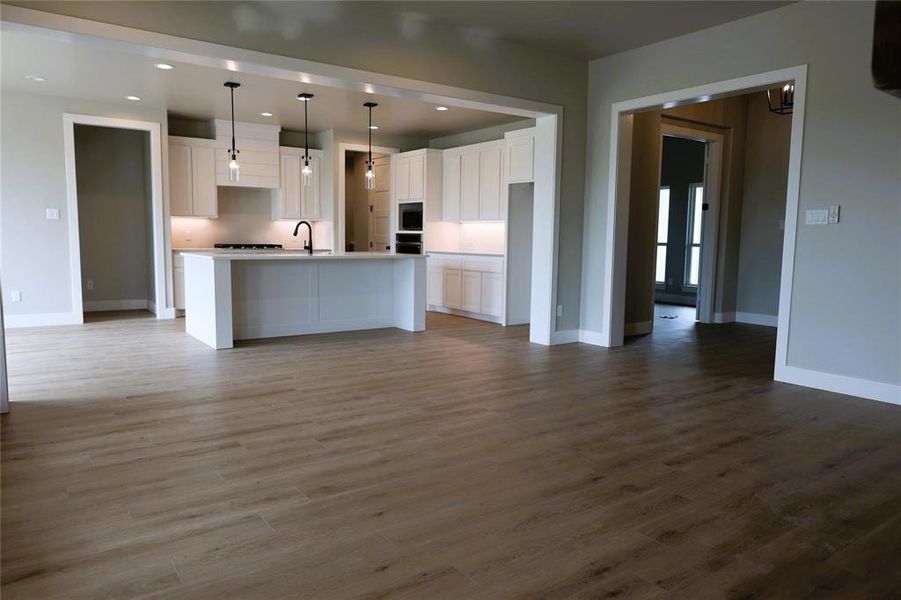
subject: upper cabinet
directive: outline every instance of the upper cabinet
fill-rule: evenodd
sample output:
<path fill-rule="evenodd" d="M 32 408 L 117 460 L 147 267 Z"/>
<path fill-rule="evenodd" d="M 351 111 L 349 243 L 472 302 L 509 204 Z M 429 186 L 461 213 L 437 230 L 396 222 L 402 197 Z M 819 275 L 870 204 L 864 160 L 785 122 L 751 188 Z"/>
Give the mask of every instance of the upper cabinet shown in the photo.
<path fill-rule="evenodd" d="M 302 175 L 304 148 L 282 147 L 278 150 L 280 154 L 280 183 L 278 189 L 273 192 L 272 209 L 272 219 L 314 220 L 322 218 L 321 192 L 322 180 L 321 174 L 322 166 L 322 150 L 310 150 L 310 166 L 312 173 L 310 186 L 304 186 Z"/>
<path fill-rule="evenodd" d="M 173 216 L 217 217 L 216 160 L 216 141 L 205 139 L 170 136 L 168 140 L 169 144 L 169 189 L 170 211 Z"/>
<path fill-rule="evenodd" d="M 497 221 L 502 219 L 502 196 L 504 141 L 497 141 L 444 150 L 444 175 L 442 217 L 446 221 Z"/>
<path fill-rule="evenodd" d="M 240 176 L 238 182 L 229 181 L 228 166 L 232 132 L 232 125 L 230 120 L 215 119 L 216 138 L 215 167 L 217 185 L 226 186 L 278 189 L 280 185 L 280 164 L 279 139 L 280 125 L 264 125 L 240 122 L 235 123 L 235 132 L 237 156 L 240 167 Z"/>
<path fill-rule="evenodd" d="M 535 128 L 529 128 L 505 133 L 506 155 L 505 176 L 507 183 L 534 182 L 534 152 Z"/>
<path fill-rule="evenodd" d="M 398 202 L 415 201 L 421 201 L 425 198 L 426 166 L 426 154 L 422 151 L 415 151 L 396 155 L 395 160 L 395 177 L 394 181 L 395 197 Z"/>

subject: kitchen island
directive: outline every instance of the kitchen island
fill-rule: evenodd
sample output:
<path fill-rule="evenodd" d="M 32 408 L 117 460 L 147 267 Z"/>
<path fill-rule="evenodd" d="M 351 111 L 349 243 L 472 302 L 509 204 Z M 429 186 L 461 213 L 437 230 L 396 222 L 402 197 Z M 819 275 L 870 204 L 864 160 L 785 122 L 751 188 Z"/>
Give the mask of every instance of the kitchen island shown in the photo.
<path fill-rule="evenodd" d="M 186 332 L 214 349 L 232 348 L 235 340 L 252 339 L 394 327 L 410 331 L 425 330 L 426 290 L 426 257 L 421 255 L 369 253 L 309 254 L 294 251 L 268 252 L 184 252 Z"/>

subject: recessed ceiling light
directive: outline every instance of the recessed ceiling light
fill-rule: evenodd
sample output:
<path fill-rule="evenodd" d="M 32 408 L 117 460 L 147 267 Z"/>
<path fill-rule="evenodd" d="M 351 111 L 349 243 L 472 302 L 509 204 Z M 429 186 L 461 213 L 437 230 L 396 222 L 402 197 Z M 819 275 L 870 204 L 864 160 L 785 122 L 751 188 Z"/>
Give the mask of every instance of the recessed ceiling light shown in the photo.
<path fill-rule="evenodd" d="M 449 110 L 448 107 L 444 106 L 437 106 L 436 109 L 438 111 L 445 111 Z"/>
<path fill-rule="evenodd" d="M 379 126 L 375 125 L 370 125 L 369 128 L 371 130 L 378 130 L 379 128 Z"/>
<path fill-rule="evenodd" d="M 130 96 L 126 96 L 126 99 L 132 101 L 140 101 L 140 97 L 132 95 L 128 95 Z"/>
<path fill-rule="evenodd" d="M 269 112 L 263 112 L 262 111 L 261 116 L 266 117 L 272 117 L 273 115 L 273 113 Z"/>
<path fill-rule="evenodd" d="M 170 70 L 174 69 L 174 66 L 170 64 L 164 63 L 157 63 L 154 65 L 157 69 L 164 70 Z"/>
<path fill-rule="evenodd" d="M 44 77 L 36 75 L 30 75 L 30 74 L 25 76 L 25 79 L 30 81 L 39 82 L 43 82 L 47 80 Z"/>

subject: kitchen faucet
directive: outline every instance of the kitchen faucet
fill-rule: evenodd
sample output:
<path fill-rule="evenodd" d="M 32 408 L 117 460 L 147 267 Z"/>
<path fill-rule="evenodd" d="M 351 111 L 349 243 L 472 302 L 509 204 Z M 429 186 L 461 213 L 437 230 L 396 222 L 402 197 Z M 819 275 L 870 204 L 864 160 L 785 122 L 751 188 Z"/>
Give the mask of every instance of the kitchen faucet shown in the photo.
<path fill-rule="evenodd" d="M 312 229 L 311 224 L 307 221 L 303 220 L 303 221 L 298 222 L 294 230 L 293 235 L 295 237 L 297 237 L 299 229 L 301 225 L 306 225 L 308 229 L 309 236 L 308 237 L 308 242 L 304 242 L 304 249 L 309 250 L 309 254 L 313 256 L 313 246 Z"/>

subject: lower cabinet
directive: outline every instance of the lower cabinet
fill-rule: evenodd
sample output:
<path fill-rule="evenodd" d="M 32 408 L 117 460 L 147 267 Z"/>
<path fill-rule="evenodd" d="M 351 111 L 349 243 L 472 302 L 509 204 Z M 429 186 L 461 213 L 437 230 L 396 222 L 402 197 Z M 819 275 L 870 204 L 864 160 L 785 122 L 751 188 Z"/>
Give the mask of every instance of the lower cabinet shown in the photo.
<path fill-rule="evenodd" d="M 428 305 L 436 309 L 451 309 L 465 312 L 469 316 L 497 322 L 502 317 L 505 298 L 503 271 L 503 258 L 487 256 L 442 254 L 430 253 L 428 272 Z"/>

